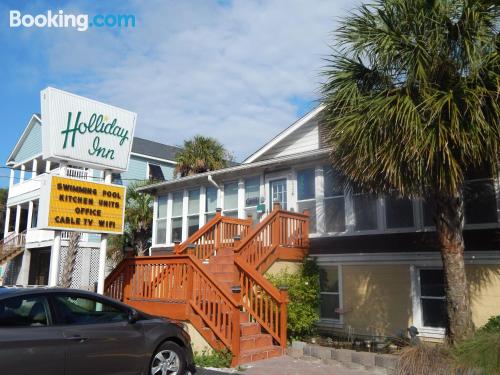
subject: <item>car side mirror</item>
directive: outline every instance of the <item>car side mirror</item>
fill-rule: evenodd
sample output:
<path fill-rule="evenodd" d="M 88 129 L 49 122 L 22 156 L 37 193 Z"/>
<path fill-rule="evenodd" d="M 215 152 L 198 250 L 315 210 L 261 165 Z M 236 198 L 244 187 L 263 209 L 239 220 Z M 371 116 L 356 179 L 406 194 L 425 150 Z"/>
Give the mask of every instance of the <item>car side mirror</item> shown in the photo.
<path fill-rule="evenodd" d="M 134 324 L 136 322 L 140 319 L 140 316 L 136 309 L 131 309 L 128 314 L 128 321 L 130 324 Z"/>

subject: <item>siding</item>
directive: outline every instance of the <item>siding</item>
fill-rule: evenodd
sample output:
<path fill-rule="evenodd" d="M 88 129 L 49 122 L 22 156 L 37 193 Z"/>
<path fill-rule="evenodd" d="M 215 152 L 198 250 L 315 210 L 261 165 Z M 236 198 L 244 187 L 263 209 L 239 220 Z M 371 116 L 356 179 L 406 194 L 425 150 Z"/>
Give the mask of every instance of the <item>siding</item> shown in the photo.
<path fill-rule="evenodd" d="M 37 121 L 36 121 L 22 144 L 21 145 L 18 151 L 13 158 L 15 162 L 21 162 L 32 159 L 34 156 L 38 155 L 42 152 L 41 133 L 41 124 Z"/>
<path fill-rule="evenodd" d="M 124 185 L 128 185 L 134 182 L 143 180 L 147 179 L 148 175 L 148 161 L 153 164 L 160 165 L 164 176 L 166 180 L 172 179 L 173 175 L 173 171 L 174 167 L 167 163 L 163 163 L 159 161 L 153 160 L 149 160 L 146 158 L 131 155 L 128 170 L 120 174 Z"/>
<path fill-rule="evenodd" d="M 304 152 L 316 150 L 320 148 L 319 141 L 317 119 L 312 119 L 311 121 L 305 124 L 270 149 L 256 160 L 257 161 L 265 160 Z"/>

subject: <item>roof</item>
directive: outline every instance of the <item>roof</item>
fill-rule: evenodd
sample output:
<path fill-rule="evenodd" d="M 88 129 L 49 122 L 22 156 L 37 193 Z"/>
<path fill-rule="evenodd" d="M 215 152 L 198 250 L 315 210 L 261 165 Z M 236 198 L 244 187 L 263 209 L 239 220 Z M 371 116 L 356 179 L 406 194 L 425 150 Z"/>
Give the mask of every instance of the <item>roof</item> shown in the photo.
<path fill-rule="evenodd" d="M 292 162 L 301 161 L 306 161 L 320 159 L 328 156 L 330 150 L 323 149 L 319 150 L 309 151 L 297 154 L 284 156 L 276 158 L 250 163 L 242 164 L 230 167 L 202 173 L 177 179 L 151 184 L 138 189 L 138 191 L 153 193 L 160 190 L 170 190 L 187 187 L 194 185 L 200 184 L 202 180 L 208 181 L 208 176 L 217 177 L 230 176 L 231 178 L 235 178 L 247 175 L 254 170 L 269 168 L 282 168 L 283 165 L 287 165 Z"/>
<path fill-rule="evenodd" d="M 277 135 L 254 153 L 247 157 L 243 162 L 243 164 L 253 162 L 278 143 L 292 133 L 305 124 L 310 120 L 322 112 L 325 107 L 326 106 L 322 104 L 317 107 L 299 119 Z"/>
<path fill-rule="evenodd" d="M 175 146 L 167 145 L 158 142 L 152 141 L 137 137 L 134 137 L 132 147 L 132 153 L 133 153 L 174 161 L 177 153 L 183 149 Z"/>

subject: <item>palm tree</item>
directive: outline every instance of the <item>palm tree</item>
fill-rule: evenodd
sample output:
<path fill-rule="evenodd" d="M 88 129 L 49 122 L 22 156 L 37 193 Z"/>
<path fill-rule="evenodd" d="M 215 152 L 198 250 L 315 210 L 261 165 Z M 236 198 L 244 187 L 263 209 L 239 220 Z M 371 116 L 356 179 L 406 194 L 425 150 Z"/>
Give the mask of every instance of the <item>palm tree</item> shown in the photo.
<path fill-rule="evenodd" d="M 338 43 L 328 59 L 322 90 L 326 107 L 324 120 L 329 129 L 332 164 L 350 180 L 368 192 L 384 193 L 396 191 L 406 197 L 430 197 L 435 203 L 434 216 L 438 242 L 440 246 L 445 278 L 449 324 L 448 335 L 452 343 L 469 335 L 473 330 L 463 255 L 464 251 L 463 229 L 464 225 L 463 191 L 465 173 L 476 168 L 487 168 L 494 176 L 498 171 L 500 140 L 499 112 L 500 84 L 498 46 L 499 6 L 496 0 L 375 0 L 371 4 L 362 6 L 343 21 L 336 33 Z"/>
<path fill-rule="evenodd" d="M 138 192 L 137 188 L 148 183 L 147 181 L 139 183 L 134 183 L 127 187 L 127 195 L 125 213 L 125 226 L 126 238 L 128 239 L 138 255 L 144 255 L 148 249 L 152 231 L 153 213 L 153 199 L 151 195 Z"/>
<path fill-rule="evenodd" d="M 232 160 L 232 157 L 225 149 L 223 145 L 214 138 L 197 135 L 192 138 L 192 139 L 184 141 L 184 145 L 183 150 L 176 155 L 177 166 L 176 164 L 175 175 L 179 174 L 183 177 L 195 174 L 224 168 L 228 166 L 228 160 Z"/>

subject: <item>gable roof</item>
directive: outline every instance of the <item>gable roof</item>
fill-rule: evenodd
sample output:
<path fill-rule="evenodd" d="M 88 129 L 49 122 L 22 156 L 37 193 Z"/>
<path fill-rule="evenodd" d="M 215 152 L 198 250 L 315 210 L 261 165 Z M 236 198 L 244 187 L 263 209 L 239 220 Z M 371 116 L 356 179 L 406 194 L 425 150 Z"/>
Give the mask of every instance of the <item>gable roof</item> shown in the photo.
<path fill-rule="evenodd" d="M 325 106 L 322 104 L 317 107 L 308 113 L 277 135 L 254 153 L 247 157 L 242 163 L 245 164 L 253 162 L 268 151 L 274 146 L 294 132 L 322 112 Z"/>
<path fill-rule="evenodd" d="M 177 153 L 183 149 L 176 146 L 167 145 L 137 137 L 134 137 L 132 147 L 132 153 L 148 156 L 154 157 L 171 161 L 174 161 Z"/>
<path fill-rule="evenodd" d="M 182 150 L 182 149 L 176 146 L 167 145 L 153 141 L 137 137 L 134 137 L 133 140 L 131 153 L 141 156 L 155 158 L 173 162 L 174 163 L 175 157 L 178 152 Z M 8 158 L 6 164 L 10 166 L 15 165 L 22 161 L 16 161 L 15 158 L 31 131 L 35 124 L 42 124 L 41 115 L 35 112 L 31 117 L 27 125 Z"/>

